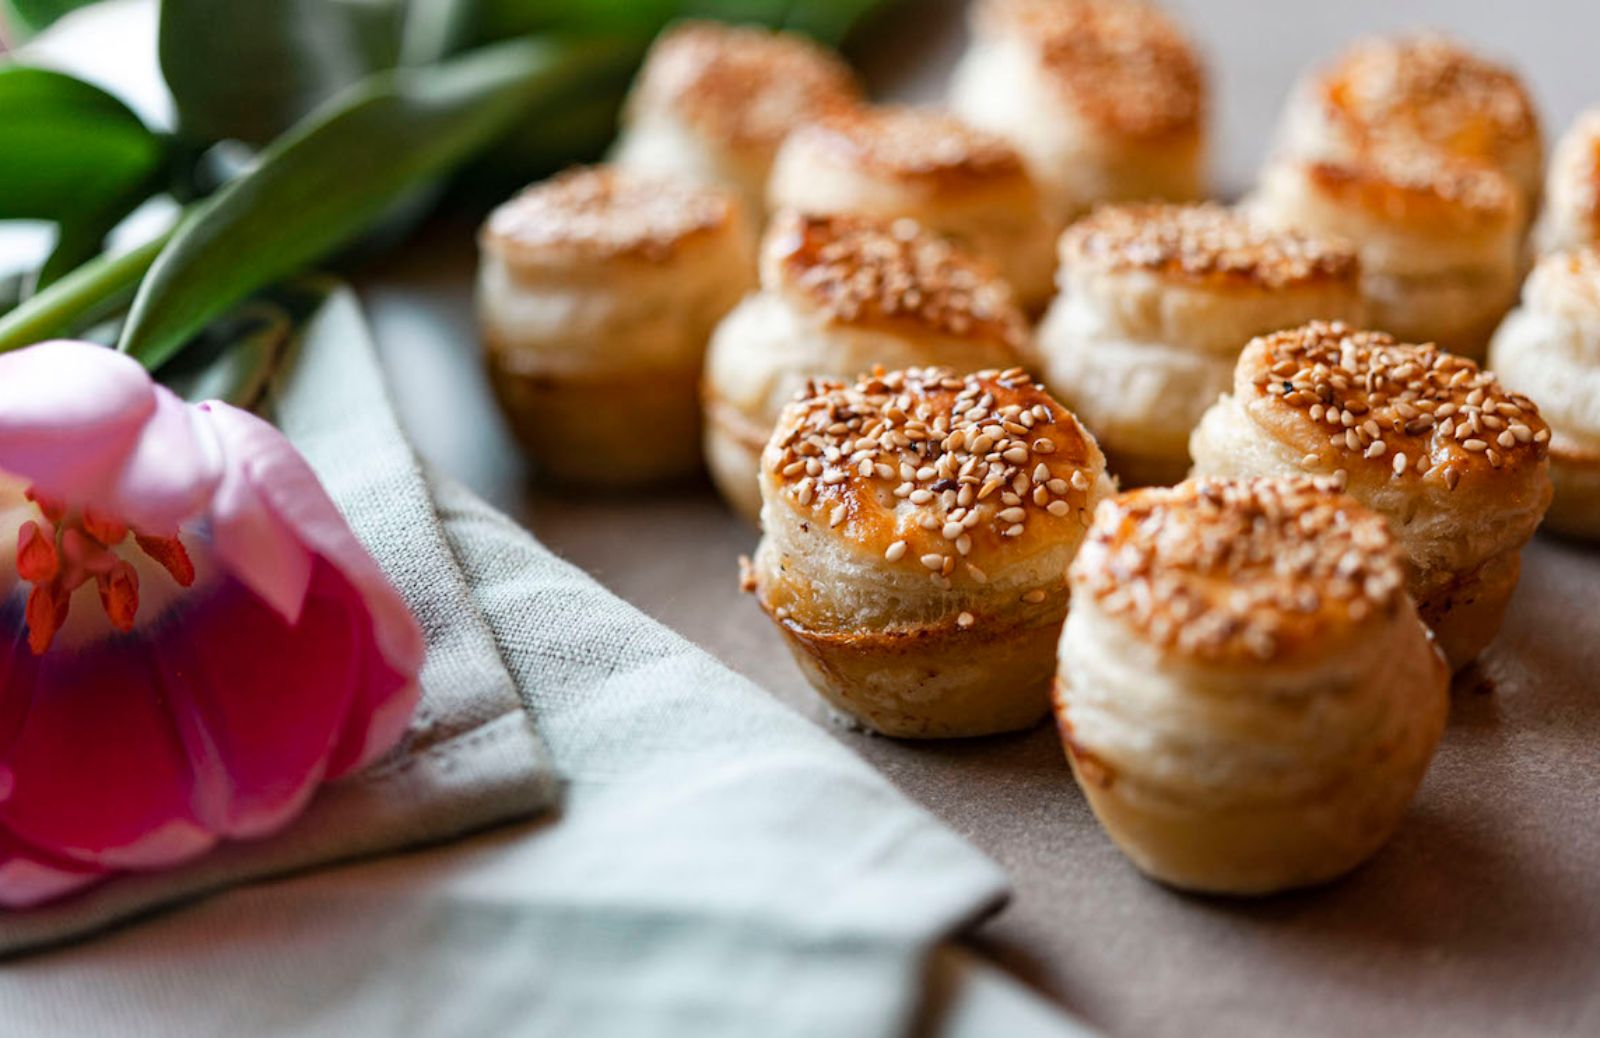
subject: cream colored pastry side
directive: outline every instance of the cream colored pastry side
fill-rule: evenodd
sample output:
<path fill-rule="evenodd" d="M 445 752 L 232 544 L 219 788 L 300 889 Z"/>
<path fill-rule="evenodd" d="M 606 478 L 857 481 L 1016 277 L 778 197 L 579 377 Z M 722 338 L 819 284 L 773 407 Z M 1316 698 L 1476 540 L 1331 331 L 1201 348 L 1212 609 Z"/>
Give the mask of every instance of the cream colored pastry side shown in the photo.
<path fill-rule="evenodd" d="M 1317 475 L 1335 478 L 1358 500 L 1388 519 L 1407 560 L 1408 587 L 1425 621 L 1433 628 L 1454 669 L 1477 657 L 1495 634 L 1518 578 L 1520 553 L 1550 504 L 1549 430 L 1532 400 L 1506 389 L 1474 363 L 1433 347 L 1399 343 L 1389 336 L 1337 324 L 1317 323 L 1253 340 L 1241 356 L 1232 392 L 1209 408 L 1189 442 L 1197 476 Z"/>
<path fill-rule="evenodd" d="M 1257 226 L 1243 213 L 1210 204 L 1106 206 L 1073 226 L 1061 240 L 1061 292 L 1037 333 L 1035 366 L 1049 386 L 1095 433 L 1122 485 L 1169 484 L 1181 480 L 1189 468 L 1188 438 L 1207 406 L 1230 387 L 1239 350 L 1255 335 L 1320 317 L 1359 319 L 1363 310 L 1355 253 L 1341 244 Z"/>
<path fill-rule="evenodd" d="M 1007 285 L 989 269 L 947 241 L 907 219 L 893 221 L 785 213 L 776 217 L 763 247 L 762 290 L 746 298 L 716 329 L 707 358 L 703 392 L 706 414 L 705 453 L 712 476 L 727 502 L 753 521 L 760 512 L 757 473 L 760 454 L 781 409 L 815 377 L 850 379 L 881 365 L 890 370 L 939 364 L 961 371 L 1011 367 L 1019 363 L 1028 329 Z"/>
<path fill-rule="evenodd" d="M 483 231 L 477 307 L 492 382 L 503 410 L 524 448 L 558 479 L 596 485 L 626 485 L 685 476 L 700 468 L 698 387 L 703 356 L 712 330 L 752 283 L 752 237 L 735 198 L 723 191 L 601 167 L 575 171 L 535 186 L 494 212 Z"/>
<path fill-rule="evenodd" d="M 1544 258 L 1532 273 L 1525 288 L 1522 305 L 1510 315 L 1494 337 L 1489 363 L 1501 381 L 1540 402 L 1541 415 L 1551 424 L 1550 472 L 1555 494 L 1545 522 L 1551 530 L 1570 536 L 1600 541 L 1600 252 L 1592 247 L 1554 253 Z"/>
<path fill-rule="evenodd" d="M 1056 237 L 1063 223 L 1043 198 L 1016 151 L 1001 137 L 975 128 L 935 109 L 864 106 L 823 116 L 790 134 L 779 152 L 768 191 L 771 208 L 885 218 L 909 217 L 954 241 L 991 264 L 1011 284 L 1024 308 L 1039 313 L 1052 292 Z"/>
<path fill-rule="evenodd" d="M 1347 158 L 1320 160 L 1281 157 L 1269 164 L 1247 208 L 1266 225 L 1349 241 L 1359 254 L 1369 322 L 1409 342 L 1433 342 L 1460 355 L 1481 359 L 1495 327 L 1516 300 L 1525 207 L 1512 181 L 1490 167 L 1467 163 L 1412 146 L 1388 145 Z"/>
<path fill-rule="evenodd" d="M 1325 882 L 1352 870 L 1378 850 L 1400 823 L 1442 732 L 1448 705 L 1447 669 L 1402 589 L 1400 558 L 1381 520 L 1348 498 L 1305 480 L 1201 481 L 1121 496 L 1103 506 L 1072 570 L 1073 603 L 1061 640 L 1055 707 L 1074 774 L 1106 832 L 1141 871 L 1175 887 L 1210 893 L 1258 895 Z"/>
<path fill-rule="evenodd" d="M 854 385 L 825 381 L 785 409 L 762 463 L 763 535 L 746 584 L 778 626 L 806 677 L 833 709 L 875 731 L 908 739 L 986 735 L 1030 726 L 1047 714 L 1054 648 L 1067 607 L 1065 573 L 1096 503 L 1113 492 L 1099 450 L 1075 419 L 1019 369 L 959 376 L 951 369 L 925 368 L 866 377 Z"/>

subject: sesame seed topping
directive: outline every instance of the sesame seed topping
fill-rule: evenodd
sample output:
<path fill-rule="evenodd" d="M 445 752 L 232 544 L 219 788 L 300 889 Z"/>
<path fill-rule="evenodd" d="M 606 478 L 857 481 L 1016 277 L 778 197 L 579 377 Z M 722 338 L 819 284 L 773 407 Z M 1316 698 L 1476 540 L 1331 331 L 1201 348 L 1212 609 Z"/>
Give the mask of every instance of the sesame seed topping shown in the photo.
<path fill-rule="evenodd" d="M 728 227 L 737 216 L 733 196 L 719 189 L 602 166 L 573 169 L 531 186 L 493 211 L 484 227 L 483 244 L 515 261 L 519 256 L 533 256 L 550 249 L 574 249 L 601 257 L 635 254 L 654 261 L 669 257 L 677 245 L 692 237 Z"/>
<path fill-rule="evenodd" d="M 1514 184 L 1495 167 L 1453 157 L 1408 138 L 1384 138 L 1381 143 L 1347 157 L 1316 159 L 1301 166 L 1312 187 L 1374 213 L 1387 216 L 1411 203 L 1434 204 L 1435 211 L 1455 217 L 1466 226 L 1488 221 L 1507 223 L 1520 222 L 1524 206 Z"/>
<path fill-rule="evenodd" d="M 763 246 L 763 284 L 769 288 L 785 287 L 811 301 L 829 321 L 840 324 L 909 324 L 922 331 L 1018 348 L 1026 335 L 1026 321 L 1013 300 L 1010 287 L 985 264 L 910 220 L 885 221 L 859 216 L 804 215 L 786 211 L 773 220 Z M 904 434 L 911 437 L 922 430 L 906 430 Z"/>
<path fill-rule="evenodd" d="M 967 556 L 998 551 L 1006 540 L 1018 538 L 1042 523 L 1042 536 L 1082 536 L 1078 516 L 1093 505 L 1103 481 L 1104 458 L 1077 420 L 1020 369 L 959 375 L 949 368 L 926 368 L 865 376 L 852 386 L 814 379 L 786 409 L 763 457 L 763 471 L 795 507 L 829 517 L 829 526 L 848 538 L 885 545 L 882 557 L 891 565 L 909 557 L 931 574 L 948 580 Z M 1026 440 L 1003 434 L 995 439 L 980 431 L 988 421 L 1011 422 L 1022 413 L 1032 414 L 1036 429 L 1047 433 L 1053 449 L 1042 455 L 1034 453 Z M 820 461 L 820 476 L 794 464 L 801 459 Z M 981 582 L 980 570 L 969 562 L 963 571 Z M 915 438 L 899 435 L 913 430 L 926 433 Z"/>
<path fill-rule="evenodd" d="M 1328 640 L 1397 605 L 1403 593 L 1404 572 L 1400 553 L 1384 520 L 1318 479 L 1194 480 L 1172 488 L 1151 488 L 1128 493 L 1103 503 L 1071 569 L 1073 594 L 1091 595 L 1100 608 L 1166 646 L 1202 658 L 1252 657 L 1273 658 Z"/>
<path fill-rule="evenodd" d="M 1313 426 L 1297 434 L 1321 442 L 1346 459 L 1381 463 L 1392 451 L 1394 459 L 1387 463 L 1394 477 L 1442 478 L 1452 490 L 1465 467 L 1490 449 L 1490 437 L 1504 450 L 1488 461 L 1493 468 L 1510 459 L 1540 460 L 1544 455 L 1534 430 L 1546 430 L 1535 405 L 1524 396 L 1506 391 L 1493 375 L 1469 360 L 1428 345 L 1401 344 L 1385 333 L 1355 330 L 1341 323 L 1317 322 L 1253 340 L 1243 353 L 1236 377 L 1236 390 L 1244 400 L 1263 399 L 1304 414 Z M 1330 438 L 1319 432 L 1318 413 L 1350 416 Z M 1526 436 L 1519 436 L 1498 413 L 1513 407 Z M 1301 462 L 1308 469 L 1321 467 L 1319 454 L 1311 452 Z M 1483 431 L 1506 430 L 1494 438 Z"/>
<path fill-rule="evenodd" d="M 1037 48 L 1040 63 L 1066 102 L 1085 118 L 1107 128 L 1133 136 L 1151 138 L 1196 130 L 1204 114 L 1206 99 L 1205 73 L 1195 52 L 1178 27 L 1155 6 L 1121 0 L 985 0 L 978 6 L 976 24 L 981 34 L 1018 36 Z"/>
<path fill-rule="evenodd" d="M 1238 210 L 1210 203 L 1197 205 L 1134 204 L 1102 207 L 1070 228 L 1061 241 L 1064 265 L 1112 271 L 1142 270 L 1194 280 L 1227 279 L 1257 284 L 1269 289 L 1327 281 L 1342 281 L 1354 286 L 1360 273 L 1355 252 L 1349 247 L 1291 231 L 1266 229 Z"/>
<path fill-rule="evenodd" d="M 1444 35 L 1429 34 L 1367 39 L 1348 49 L 1316 82 L 1317 98 L 1327 116 L 1356 143 L 1378 134 L 1404 135 L 1468 159 L 1502 164 L 1512 148 L 1538 140 L 1538 119 L 1531 97 L 1515 72 L 1475 54 Z"/>
<path fill-rule="evenodd" d="M 855 103 L 861 94 L 852 72 L 837 55 L 797 34 L 773 32 L 753 27 L 734 27 L 712 22 L 686 22 L 662 34 L 652 47 L 629 103 L 628 122 L 649 118 L 652 110 L 671 111 L 714 140 L 775 148 L 793 127 L 829 110 Z"/>
<path fill-rule="evenodd" d="M 784 149 L 806 152 L 822 162 L 843 163 L 893 177 L 937 183 L 953 182 L 991 182 L 1008 179 L 1026 180 L 1027 173 L 1018 152 L 1001 136 L 974 127 L 949 114 L 936 109 L 895 106 L 856 106 L 831 112 L 796 130 L 784 141 Z"/>

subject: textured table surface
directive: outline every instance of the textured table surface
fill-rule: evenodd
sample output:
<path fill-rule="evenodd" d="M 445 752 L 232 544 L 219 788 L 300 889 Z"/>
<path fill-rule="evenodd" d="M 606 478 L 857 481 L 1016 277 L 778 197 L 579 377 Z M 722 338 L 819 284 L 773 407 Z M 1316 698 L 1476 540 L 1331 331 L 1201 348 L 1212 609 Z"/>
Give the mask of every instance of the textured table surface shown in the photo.
<path fill-rule="evenodd" d="M 1504 634 L 1476 670 L 1457 681 L 1450 727 L 1410 817 L 1393 843 L 1360 872 L 1325 889 L 1252 903 L 1181 896 L 1138 878 L 1096 828 L 1048 726 L 1017 736 L 932 745 L 898 743 L 834 728 L 835 734 L 1008 869 L 1017 887 L 1015 900 L 978 930 L 974 943 L 1082 1019 L 1113 1034 L 1597 1034 L 1600 1024 L 1600 552 L 1540 537 L 1528 550 L 1523 579 Z M 735 557 L 752 549 L 756 533 L 726 512 L 707 488 L 614 499 L 564 496 L 531 480 L 494 411 L 478 363 L 471 316 L 472 227 L 440 222 L 361 280 L 402 413 L 424 453 L 528 525 L 551 547 L 821 723 L 826 722 L 766 619 L 735 587 Z M 1215 170 L 1224 191 L 1243 188 L 1263 154 L 1282 98 L 1297 71 L 1361 32 L 1417 26 L 1443 26 L 1515 62 L 1532 80 L 1552 135 L 1585 103 L 1600 100 L 1600 5 L 1531 0 L 1515 6 L 1478 0 L 1320 4 L 1195 0 L 1177 6 L 1209 53 L 1219 86 Z M 918 2 L 917 28 L 877 47 L 869 73 L 883 96 L 933 98 L 961 41 L 960 3 Z"/>

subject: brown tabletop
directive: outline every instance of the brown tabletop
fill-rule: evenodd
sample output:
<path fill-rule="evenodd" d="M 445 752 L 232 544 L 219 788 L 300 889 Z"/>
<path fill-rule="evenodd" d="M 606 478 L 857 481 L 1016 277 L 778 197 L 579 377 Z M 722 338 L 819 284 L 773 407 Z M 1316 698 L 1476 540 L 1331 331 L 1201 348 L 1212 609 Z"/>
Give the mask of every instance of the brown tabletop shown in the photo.
<path fill-rule="evenodd" d="M 1600 1034 L 1600 551 L 1541 537 L 1526 552 L 1523 579 L 1502 636 L 1477 668 L 1457 680 L 1450 727 L 1411 814 L 1392 844 L 1357 874 L 1321 890 L 1248 903 L 1178 895 L 1140 878 L 1102 836 L 1073 783 L 1053 731 L 945 744 L 910 744 L 829 728 L 904 790 L 1001 862 L 1015 881 L 1016 897 L 972 938 L 976 946 L 1090 1024 L 1115 1034 Z M 754 547 L 756 532 L 726 511 L 706 486 L 652 498 L 649 504 L 560 494 L 531 481 L 494 410 L 478 364 L 471 314 L 472 228 L 464 222 L 439 222 L 360 279 L 400 409 L 423 453 L 533 529 L 550 547 L 823 725 L 823 715 L 767 620 L 736 588 L 736 556 Z M 1410 25 L 1442 25 L 1509 57 L 1531 75 L 1553 133 L 1585 102 L 1600 101 L 1600 66 L 1590 54 L 1600 34 L 1600 5 L 1531 0 L 1516 6 L 1425 3 L 1262 4 L 1241 0 L 1177 4 L 1207 48 L 1220 80 L 1219 184 L 1243 185 L 1263 152 L 1277 107 L 1295 72 L 1358 32 Z M 902 33 L 875 52 L 869 73 L 885 94 L 931 98 L 960 40 L 956 2 L 919 2 L 918 33 Z"/>

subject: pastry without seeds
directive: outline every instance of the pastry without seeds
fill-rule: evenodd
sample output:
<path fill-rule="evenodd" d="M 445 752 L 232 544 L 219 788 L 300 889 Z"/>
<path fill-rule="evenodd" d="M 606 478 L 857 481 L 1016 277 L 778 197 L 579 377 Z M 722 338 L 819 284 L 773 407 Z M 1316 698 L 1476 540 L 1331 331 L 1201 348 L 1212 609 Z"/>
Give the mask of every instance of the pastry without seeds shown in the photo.
<path fill-rule="evenodd" d="M 753 280 L 752 236 L 736 197 L 723 190 L 604 167 L 572 171 L 532 187 L 493 212 L 481 231 L 478 309 L 489 372 L 498 399 L 523 447 L 550 473 L 563 480 L 589 484 L 625 485 L 684 476 L 700 469 L 698 385 L 706 344 L 716 323 L 734 306 Z"/>
<path fill-rule="evenodd" d="M 777 149 L 790 130 L 830 111 L 859 103 L 862 92 L 852 72 L 837 55 L 800 35 L 690 20 L 664 32 L 653 45 L 628 98 L 613 161 L 625 167 L 729 187 L 742 197 L 753 219 L 764 215 L 766 185 Z"/>
<path fill-rule="evenodd" d="M 1237 354 L 1253 336 L 1319 318 L 1362 319 L 1358 261 L 1348 246 L 1291 232 L 1266 229 L 1237 210 L 1209 205 L 1134 205 L 1103 208 L 1071 227 L 1061 240 L 1060 294 L 1038 332 L 1035 365 L 1049 387 L 1092 429 L 1123 485 L 1178 482 L 1189 469 L 1188 437 L 1207 407 L 1231 386 Z"/>
<path fill-rule="evenodd" d="M 1580 115 L 1558 142 L 1554 152 L 1545 189 L 1544 206 L 1534 233 L 1534 240 L 1538 249 L 1545 252 L 1589 246 L 1600 246 L 1600 108 L 1594 108 Z"/>
<path fill-rule="evenodd" d="M 1529 207 L 1539 196 L 1543 153 L 1539 116 L 1525 85 L 1515 71 L 1474 53 L 1447 36 L 1428 34 L 1367 39 L 1348 49 L 1330 65 L 1307 76 L 1293 95 L 1284 118 L 1282 149 L 1289 154 L 1313 158 L 1344 158 L 1383 141 L 1396 139 L 1439 150 L 1456 159 L 1485 164 L 1510 177 Z"/>
<path fill-rule="evenodd" d="M 1493 330 L 1516 299 L 1525 208 L 1515 184 L 1489 166 L 1452 158 L 1432 148 L 1395 142 L 1338 160 L 1281 157 L 1269 164 L 1248 206 L 1253 216 L 1270 226 L 1348 240 L 1359 254 L 1369 322 L 1407 341 L 1432 341 L 1453 352 L 1481 360 Z"/>
<path fill-rule="evenodd" d="M 1155 6 L 1114 0 L 981 0 L 973 7 L 973 41 L 954 73 L 951 107 L 967 121 L 1005 136 L 1022 153 L 1060 215 L 1071 218 L 1100 202 L 1156 199 L 1189 200 L 1204 194 L 1204 139 L 1207 97 L 1206 76 L 1194 49 L 1179 29 Z"/>
<path fill-rule="evenodd" d="M 1495 337 L 1491 350 L 1491 367 L 1506 384 L 1537 399 L 1552 432 L 1549 444 L 1550 470 L 1555 496 L 1545 520 L 1550 528 L 1570 536 L 1600 540 L 1600 250 L 1590 247 L 1554 253 L 1541 260 L 1526 283 L 1521 307 L 1512 312 Z"/>
<path fill-rule="evenodd" d="M 1097 504 L 1113 491 L 1096 443 L 1071 414 L 1019 369 L 962 375 L 946 367 L 867 375 L 855 383 L 816 382 L 784 412 L 761 459 L 762 539 L 745 584 L 780 628 L 808 680 L 834 708 L 880 733 L 916 739 L 982 735 L 1032 726 L 1048 712 L 1054 645 L 1068 604 L 1064 575 Z"/>
<path fill-rule="evenodd" d="M 970 126 L 947 114 L 931 109 L 862 106 L 827 115 L 791 133 L 779 152 L 768 193 L 771 207 L 813 213 L 855 214 L 883 218 L 910 217 L 988 260 L 1012 285 L 1025 308 L 1040 310 L 1051 294 L 1055 239 L 1061 223 L 1046 211 L 1042 197 L 1016 150 L 1001 137 Z"/>
<path fill-rule="evenodd" d="M 784 405 L 814 377 L 851 379 L 880 365 L 891 368 L 942 365 L 965 371 L 1018 365 L 1028 328 L 1007 284 L 985 264 L 911 220 L 782 213 L 770 225 L 762 247 L 761 290 L 745 299 L 721 324 L 712 339 L 703 390 L 706 407 L 705 454 L 719 491 L 738 511 L 754 519 L 760 508 L 757 474 L 759 456 Z"/>
<path fill-rule="evenodd" d="M 1474 362 L 1427 345 L 1406 345 L 1383 333 L 1320 322 L 1253 340 L 1240 357 L 1232 390 L 1207 411 L 1190 442 L 1197 476 L 1317 475 L 1335 478 L 1352 496 L 1388 519 L 1407 560 L 1407 587 L 1455 670 L 1475 658 L 1496 634 L 1520 571 L 1520 553 L 1550 504 L 1549 430 L 1532 400 L 1508 390 Z"/>
<path fill-rule="evenodd" d="M 1060 642 L 1055 711 L 1075 776 L 1106 832 L 1143 872 L 1177 887 L 1212 893 L 1260 894 L 1327 881 L 1349 871 L 1373 854 L 1395 830 L 1431 759 L 1448 710 L 1448 672 L 1404 590 L 1404 563 L 1384 520 L 1324 481 L 1297 479 L 1193 480 L 1176 487 L 1129 492 L 1102 504 L 1070 571 L 1072 605 Z"/>

